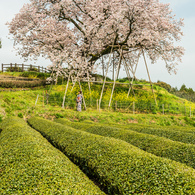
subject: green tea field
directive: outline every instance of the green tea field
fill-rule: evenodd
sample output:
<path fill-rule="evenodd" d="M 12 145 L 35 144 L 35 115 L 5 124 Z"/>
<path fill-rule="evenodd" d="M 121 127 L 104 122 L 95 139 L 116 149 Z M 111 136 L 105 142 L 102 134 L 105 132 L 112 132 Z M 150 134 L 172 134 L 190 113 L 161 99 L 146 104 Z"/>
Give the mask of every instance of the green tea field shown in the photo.
<path fill-rule="evenodd" d="M 71 122 L 70 120 L 63 118 L 53 121 L 44 119 L 40 117 L 31 117 L 26 122 L 22 119 L 18 117 L 8 117 L 1 123 L 0 144 L 1 159 L 0 168 L 1 172 L 0 187 L 0 194 L 195 194 L 195 147 L 194 142 L 195 128 L 191 127 L 172 127 L 146 126 L 133 124 L 121 125 L 116 123 L 108 124 L 98 124 L 88 120 L 81 122 Z"/>
<path fill-rule="evenodd" d="M 78 90 L 77 84 L 72 92 L 68 90 L 65 108 L 61 107 L 63 92 L 66 85 L 54 85 L 48 100 L 45 92 L 50 90 L 49 86 L 32 88 L 1 88 L 0 97 L 0 194 L 22 194 L 76 194 L 80 195 L 109 194 L 115 194 L 119 195 L 126 194 L 167 194 L 184 194 L 195 195 L 195 119 L 192 112 L 190 117 L 186 106 L 195 107 L 193 103 L 170 94 L 165 90 L 156 86 L 156 92 L 158 104 L 165 103 L 179 108 L 174 111 L 173 107 L 162 113 L 160 107 L 153 113 L 145 108 L 138 107 L 134 113 L 124 108 L 110 109 L 103 107 L 99 110 L 91 104 L 87 88 L 84 83 L 87 110 L 82 109 L 82 113 L 75 110 L 75 97 Z M 146 89 L 137 89 L 137 105 L 142 103 L 150 105 L 152 99 L 150 90 Z M 119 96 L 123 97 L 126 89 L 123 85 L 114 95 L 114 101 L 119 101 Z M 101 86 L 92 86 L 92 100 L 98 97 L 97 89 Z M 107 102 L 109 91 L 108 87 L 103 98 L 103 103 Z M 135 97 L 131 96 L 125 103 L 130 103 Z M 185 106 L 186 112 L 180 112 Z"/>

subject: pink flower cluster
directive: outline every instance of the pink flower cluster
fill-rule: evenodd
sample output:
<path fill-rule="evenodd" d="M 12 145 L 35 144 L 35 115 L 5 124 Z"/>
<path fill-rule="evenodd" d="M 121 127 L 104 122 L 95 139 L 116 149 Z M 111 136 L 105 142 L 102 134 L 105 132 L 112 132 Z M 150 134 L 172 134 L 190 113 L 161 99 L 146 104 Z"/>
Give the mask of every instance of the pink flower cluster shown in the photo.
<path fill-rule="evenodd" d="M 41 55 L 52 60 L 52 67 L 55 71 L 68 75 L 67 70 L 77 70 L 76 74 L 80 77 L 93 69 L 94 71 L 94 65 L 103 56 L 107 58 L 110 53 L 115 53 L 116 63 L 120 55 L 120 50 L 123 50 L 123 56 L 130 60 L 132 65 L 136 59 L 141 48 L 144 52 L 150 59 L 153 63 L 160 59 L 164 60 L 167 68 L 169 72 L 176 70 L 177 61 L 180 61 L 184 53 L 184 48 L 176 45 L 176 41 L 180 40 L 183 34 L 181 28 L 183 25 L 183 19 L 176 20 L 168 4 L 164 4 L 156 0 L 65 0 L 30 0 L 30 4 L 25 4 L 18 14 L 8 23 L 9 31 L 15 41 L 15 46 L 17 46 L 18 54 L 25 58 L 36 58 Z M 63 64 L 68 67 L 64 73 Z"/>

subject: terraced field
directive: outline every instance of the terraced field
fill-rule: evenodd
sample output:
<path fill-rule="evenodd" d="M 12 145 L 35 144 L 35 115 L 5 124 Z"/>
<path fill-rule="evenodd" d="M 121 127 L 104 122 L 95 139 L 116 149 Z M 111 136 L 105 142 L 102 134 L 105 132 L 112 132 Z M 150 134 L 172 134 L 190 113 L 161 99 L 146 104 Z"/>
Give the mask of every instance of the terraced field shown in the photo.
<path fill-rule="evenodd" d="M 30 78 L 22 77 L 20 76 L 16 77 L 9 75 L 0 74 L 0 87 L 3 88 L 8 88 L 25 87 L 30 87 L 41 86 L 45 84 L 45 81 L 44 81 L 40 79 Z"/>
<path fill-rule="evenodd" d="M 27 123 L 21 119 L 11 117 L 6 119 L 1 123 L 0 132 L 0 194 L 92 194 L 168 194 L 195 194 L 195 147 L 194 142 L 195 128 L 164 127 L 146 126 L 133 124 L 127 125 L 111 124 L 103 125 L 91 122 L 72 122 L 66 119 L 58 119 L 51 121 L 36 117 L 30 118 Z"/>

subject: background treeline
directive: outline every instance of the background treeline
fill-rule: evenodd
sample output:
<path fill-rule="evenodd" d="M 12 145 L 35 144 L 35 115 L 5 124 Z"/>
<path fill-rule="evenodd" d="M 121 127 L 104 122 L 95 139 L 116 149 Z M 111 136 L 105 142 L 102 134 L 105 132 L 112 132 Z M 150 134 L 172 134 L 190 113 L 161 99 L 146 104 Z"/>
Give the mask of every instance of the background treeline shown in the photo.
<path fill-rule="evenodd" d="M 188 100 L 189 101 L 195 102 L 195 90 L 194 92 L 192 88 L 187 88 L 185 84 L 183 84 L 179 90 L 177 87 L 173 87 L 170 85 L 166 83 L 161 81 L 156 81 L 158 82 L 154 84 L 158 85 L 159 85 L 159 86 L 164 88 L 169 92 L 177 96 Z"/>

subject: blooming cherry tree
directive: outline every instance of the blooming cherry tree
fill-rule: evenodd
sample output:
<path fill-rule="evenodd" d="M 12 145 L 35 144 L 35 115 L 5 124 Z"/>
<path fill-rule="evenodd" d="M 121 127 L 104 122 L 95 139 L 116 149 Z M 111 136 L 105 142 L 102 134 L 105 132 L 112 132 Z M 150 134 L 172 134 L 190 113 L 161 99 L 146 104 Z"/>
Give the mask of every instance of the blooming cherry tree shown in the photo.
<path fill-rule="evenodd" d="M 119 62 L 120 54 L 122 50 L 124 58 L 131 61 L 131 65 L 136 61 L 138 54 L 141 50 L 150 58 L 153 63 L 160 59 L 164 60 L 167 68 L 169 72 L 176 70 L 177 63 L 181 60 L 184 50 L 182 47 L 176 45 L 176 42 L 180 40 L 183 34 L 181 28 L 183 25 L 183 19 L 177 20 L 173 14 L 168 4 L 161 3 L 159 0 L 30 0 L 30 4 L 25 4 L 18 14 L 8 23 L 9 31 L 15 41 L 15 46 L 22 57 L 26 58 L 36 58 L 41 55 L 51 60 L 56 67 L 56 63 L 67 61 L 74 67 L 82 68 L 81 73 L 93 66 L 102 56 L 107 58 L 110 53 L 116 53 L 115 57 Z M 61 69 L 61 64 L 56 68 Z"/>

